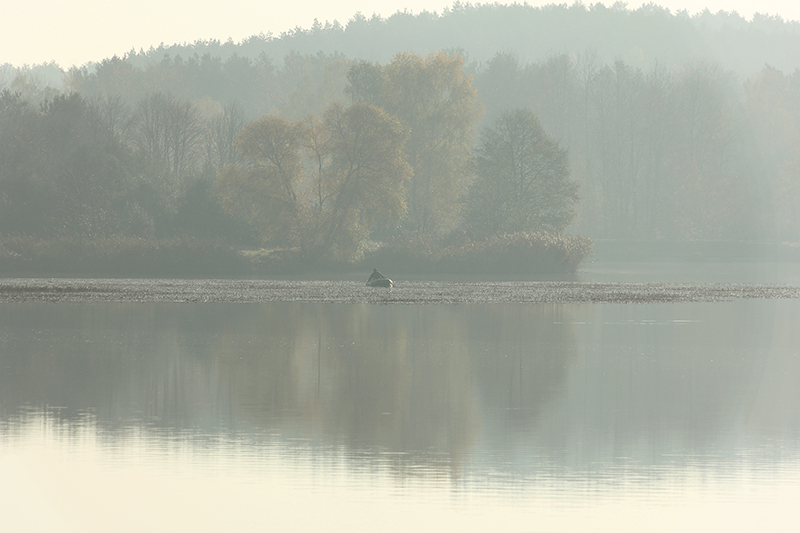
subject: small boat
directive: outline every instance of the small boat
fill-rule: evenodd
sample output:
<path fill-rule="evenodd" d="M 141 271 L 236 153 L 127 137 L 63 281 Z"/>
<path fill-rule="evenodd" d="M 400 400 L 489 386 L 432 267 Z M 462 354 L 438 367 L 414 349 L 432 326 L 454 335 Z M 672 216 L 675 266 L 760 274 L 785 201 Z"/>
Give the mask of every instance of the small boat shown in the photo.
<path fill-rule="evenodd" d="M 392 288 L 393 284 L 392 280 L 383 276 L 375 267 L 372 273 L 368 279 L 365 285 L 372 287 L 381 287 Z"/>
<path fill-rule="evenodd" d="M 370 287 L 383 287 L 390 288 L 393 286 L 393 282 L 391 279 L 383 277 L 385 278 L 379 278 L 371 280 L 372 281 L 367 281 L 366 285 Z"/>

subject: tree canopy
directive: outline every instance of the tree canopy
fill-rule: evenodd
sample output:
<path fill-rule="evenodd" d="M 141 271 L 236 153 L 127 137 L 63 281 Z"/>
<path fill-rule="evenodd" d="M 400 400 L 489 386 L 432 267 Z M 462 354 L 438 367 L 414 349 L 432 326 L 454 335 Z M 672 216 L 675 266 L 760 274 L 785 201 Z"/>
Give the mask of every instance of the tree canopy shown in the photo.
<path fill-rule="evenodd" d="M 574 206 L 578 199 L 578 184 L 569 179 L 570 173 L 567 151 L 547 135 L 536 116 L 529 110 L 521 109 L 504 114 L 482 133 L 476 157 L 477 177 L 469 192 L 465 217 L 466 228 L 475 235 L 482 237 L 523 232 L 545 231 L 562 232 L 575 216 Z"/>
<path fill-rule="evenodd" d="M 269 115 L 245 127 L 236 139 L 244 164 L 228 166 L 219 179 L 228 212 L 241 214 L 260 229 L 264 242 L 299 247 L 306 256 L 345 260 L 358 257 L 374 225 L 385 219 L 397 221 L 405 214 L 405 187 L 411 173 L 402 149 L 406 134 L 399 122 L 382 110 L 369 104 L 357 103 L 348 108 L 332 103 L 320 120 L 311 116 L 297 123 Z"/>
<path fill-rule="evenodd" d="M 462 56 L 437 53 L 424 58 L 414 54 L 405 53 L 396 55 L 391 62 L 384 66 L 362 62 L 355 64 L 348 73 L 349 84 L 346 90 L 353 100 L 372 103 L 398 118 L 410 133 L 404 147 L 413 172 L 407 199 L 409 212 L 404 222 L 403 234 L 411 233 L 435 235 L 447 232 L 457 225 L 460 212 L 460 200 L 469 184 L 468 169 L 477 124 L 481 114 L 471 76 L 463 72 L 464 62 Z"/>
<path fill-rule="evenodd" d="M 577 4 L 544 7 L 458 4 L 442 13 L 353 19 L 348 25 L 320 25 L 278 37 L 260 36 L 237 44 L 206 42 L 130 53 L 69 70 L 62 86 L 43 86 L 35 69 L 0 69 L 0 165 L 0 232 L 2 236 L 35 235 L 57 240 L 118 235 L 157 239 L 188 235 L 251 246 L 282 247 L 339 257 L 356 257 L 368 238 L 392 243 L 444 240 L 455 227 L 485 234 L 523 227 L 549 227 L 601 239 L 670 240 L 704 239 L 797 241 L 800 229 L 796 206 L 800 200 L 800 113 L 800 72 L 793 44 L 799 37 L 798 24 L 758 15 L 748 22 L 732 13 L 673 14 L 651 5 L 636 9 Z M 561 193 L 562 204 L 523 210 L 523 195 L 508 193 L 514 180 L 503 164 L 499 119 L 522 109 L 534 115 L 548 138 L 568 153 L 569 178 L 580 184 L 580 203 L 573 202 L 569 187 Z M 372 140 L 348 132 L 371 130 L 392 140 L 384 160 L 404 160 L 410 169 L 381 172 L 348 174 L 345 153 Z M 248 143 L 264 138 L 283 139 L 271 149 L 285 159 L 266 159 L 267 146 Z M 233 142 L 246 125 L 248 133 Z M 373 186 L 349 187 L 355 181 Z"/>

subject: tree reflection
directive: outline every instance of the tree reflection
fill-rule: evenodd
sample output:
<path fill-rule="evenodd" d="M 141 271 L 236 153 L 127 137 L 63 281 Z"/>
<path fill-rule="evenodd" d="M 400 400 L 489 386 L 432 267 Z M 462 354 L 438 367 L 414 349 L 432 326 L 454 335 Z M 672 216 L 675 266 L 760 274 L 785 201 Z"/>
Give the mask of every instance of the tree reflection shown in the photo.
<path fill-rule="evenodd" d="M 221 342 L 218 359 L 230 362 L 225 367 L 236 391 L 236 408 L 241 418 L 263 428 L 294 419 L 304 420 L 301 431 L 319 431 L 329 442 L 344 443 L 353 450 L 378 448 L 390 452 L 398 467 L 421 456 L 446 455 L 457 463 L 471 452 L 484 427 L 505 420 L 509 424 L 530 424 L 552 396 L 563 386 L 575 346 L 561 306 L 423 306 L 319 305 L 299 304 L 261 306 L 258 321 L 264 325 L 264 336 L 255 345 L 250 337 Z"/>
<path fill-rule="evenodd" d="M 34 305 L 4 308 L 3 367 L 0 383 L 0 403 L 7 412 L 25 406 L 63 406 L 58 416 L 79 417 L 89 411 L 108 432 L 135 423 L 175 430 L 192 429 L 317 438 L 332 446 L 343 445 L 354 452 L 376 450 L 386 454 L 400 471 L 420 460 L 457 464 L 471 453 L 482 432 L 504 419 L 508 424 L 529 423 L 563 383 L 575 349 L 569 328 L 560 316 L 565 310 L 556 306 L 396 306 L 276 303 L 263 305 L 227 304 L 188 307 L 174 304 L 132 305 L 128 304 L 60 306 Z"/>
<path fill-rule="evenodd" d="M 259 321 L 271 325 L 277 336 L 260 344 L 261 354 L 243 348 L 241 343 L 227 344 L 220 353 L 222 358 L 236 362 L 228 370 L 236 375 L 237 407 L 243 417 L 258 425 L 270 424 L 297 417 L 308 423 L 303 429 L 309 432 L 313 427 L 332 442 L 345 444 L 354 449 L 381 448 L 388 451 L 460 454 L 474 440 L 480 418 L 475 389 L 475 375 L 463 323 L 456 308 L 352 305 L 279 305 L 262 307 Z M 291 362 L 281 366 L 281 379 L 275 379 L 274 361 Z M 224 350 L 250 354 L 237 360 Z"/>
<path fill-rule="evenodd" d="M 535 467 L 530 454 L 570 455 L 577 464 L 593 464 L 618 456 L 632 457 L 649 464 L 693 448 L 702 453 L 743 437 L 760 442 L 774 436 L 798 434 L 796 377 L 797 307 L 754 302 L 654 306 L 500 305 L 415 305 L 319 304 L 285 302 L 264 304 L 17 304 L 0 306 L 0 422 L 8 424 L 34 410 L 79 426 L 90 416 L 102 437 L 116 442 L 132 427 L 153 429 L 166 434 L 225 435 L 266 443 L 300 441 L 349 460 L 355 469 L 378 463 L 401 478 L 435 473 L 456 480 L 471 463 Z"/>

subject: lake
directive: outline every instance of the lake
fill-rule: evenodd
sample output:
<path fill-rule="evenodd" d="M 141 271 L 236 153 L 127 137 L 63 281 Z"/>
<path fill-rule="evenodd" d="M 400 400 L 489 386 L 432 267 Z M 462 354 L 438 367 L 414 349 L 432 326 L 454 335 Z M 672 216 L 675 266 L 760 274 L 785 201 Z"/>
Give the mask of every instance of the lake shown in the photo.
<path fill-rule="evenodd" d="M 184 303 L 157 301 L 27 301 L 0 304 L 0 531 L 401 531 L 796 531 L 800 525 L 795 509 L 800 487 L 800 299 L 743 297 L 709 301 L 669 301 L 658 303 L 357 303 L 293 301 Z M 589 265 L 578 277 L 585 282 L 652 281 L 800 284 L 797 264 Z"/>

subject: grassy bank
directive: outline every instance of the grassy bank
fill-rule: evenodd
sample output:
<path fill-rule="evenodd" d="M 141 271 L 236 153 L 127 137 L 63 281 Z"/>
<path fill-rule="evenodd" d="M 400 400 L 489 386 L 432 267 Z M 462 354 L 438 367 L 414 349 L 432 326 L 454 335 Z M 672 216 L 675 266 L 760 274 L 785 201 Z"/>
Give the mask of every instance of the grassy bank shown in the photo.
<path fill-rule="evenodd" d="M 368 254 L 362 262 L 366 268 L 371 265 L 390 265 L 393 271 L 420 273 L 487 274 L 535 274 L 575 272 L 592 251 L 592 241 L 586 237 L 543 233 L 520 233 L 495 237 L 480 241 L 464 239 L 448 243 L 437 243 L 422 239 L 387 244 Z"/>
<path fill-rule="evenodd" d="M 242 251 L 220 242 L 176 238 L 155 240 L 123 237 L 88 239 L 42 239 L 20 236 L 7 236 L 0 241 L 0 276 L 174 277 L 261 277 L 303 275 L 324 278 L 326 274 L 349 272 L 370 272 L 373 266 L 389 269 L 392 274 L 516 274 L 573 273 L 592 251 L 592 242 L 584 237 L 538 233 L 518 233 L 477 242 L 465 239 L 454 242 L 436 242 L 429 240 L 407 240 L 383 244 L 366 253 L 361 261 L 350 263 L 337 263 L 310 260 L 296 250 Z"/>
<path fill-rule="evenodd" d="M 120 237 L 85 239 L 74 238 L 52 239 L 39 239 L 31 237 L 11 236 L 0 240 L 0 274 L 7 276 L 55 276 L 140 277 L 204 277 L 249 275 L 253 272 L 251 263 L 234 249 L 221 242 L 212 242 L 193 239 L 166 239 L 154 240 L 138 238 Z"/>

